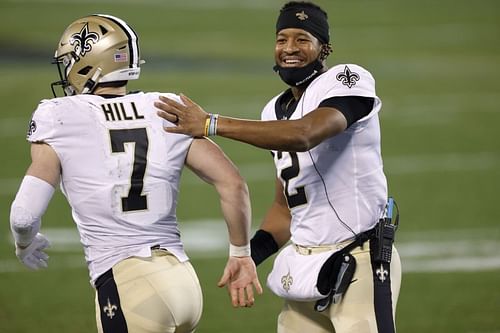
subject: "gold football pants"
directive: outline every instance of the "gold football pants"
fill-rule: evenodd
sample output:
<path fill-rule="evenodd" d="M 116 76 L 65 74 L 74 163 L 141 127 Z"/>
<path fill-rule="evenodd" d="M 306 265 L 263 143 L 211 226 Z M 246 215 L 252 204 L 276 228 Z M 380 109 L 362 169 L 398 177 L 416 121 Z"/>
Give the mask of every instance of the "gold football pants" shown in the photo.
<path fill-rule="evenodd" d="M 353 249 L 351 253 L 357 261 L 356 270 L 349 287 L 338 304 L 332 304 L 323 312 L 316 312 L 314 308 L 315 302 L 308 302 L 286 301 L 278 318 L 278 333 L 369 333 L 388 333 L 395 332 L 394 320 L 401 282 L 401 263 L 399 255 L 395 247 L 393 248 L 391 265 L 386 264 L 382 265 L 371 260 L 368 240 L 363 246 Z"/>
<path fill-rule="evenodd" d="M 152 257 L 145 258 L 139 257 L 131 257 L 120 262 L 98 279 L 96 283 L 96 314 L 98 333 L 183 333 L 193 332 L 199 322 L 202 311 L 202 293 L 198 278 L 193 268 L 189 262 L 180 263 L 175 256 L 164 250 L 156 249 L 152 251 Z"/>

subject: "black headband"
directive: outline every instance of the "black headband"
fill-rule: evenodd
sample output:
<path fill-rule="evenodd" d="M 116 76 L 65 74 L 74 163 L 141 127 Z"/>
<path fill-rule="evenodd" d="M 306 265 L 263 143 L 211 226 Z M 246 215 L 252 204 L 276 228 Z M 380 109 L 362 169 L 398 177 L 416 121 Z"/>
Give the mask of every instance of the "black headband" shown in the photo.
<path fill-rule="evenodd" d="M 293 6 L 295 7 L 287 8 L 281 11 L 276 24 L 276 35 L 283 29 L 290 28 L 296 28 L 304 30 L 310 33 L 318 39 L 323 44 L 329 43 L 329 27 L 326 15 L 318 9 L 311 7 Z"/>

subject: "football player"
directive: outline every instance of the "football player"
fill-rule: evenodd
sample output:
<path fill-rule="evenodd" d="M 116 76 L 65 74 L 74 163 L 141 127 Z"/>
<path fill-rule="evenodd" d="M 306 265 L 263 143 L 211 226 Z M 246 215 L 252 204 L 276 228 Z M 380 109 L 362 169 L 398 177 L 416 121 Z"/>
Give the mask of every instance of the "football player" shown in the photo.
<path fill-rule="evenodd" d="M 61 79 L 51 85 L 54 93 L 59 86 L 67 96 L 40 101 L 32 117 L 27 138 L 31 145 L 31 162 L 11 207 L 10 220 L 17 256 L 29 269 L 47 268 L 49 240 L 40 232 L 41 219 L 58 184 L 68 201 L 83 245 L 91 282 L 96 290 L 96 317 L 98 332 L 194 332 L 202 312 L 202 293 L 198 279 L 183 248 L 177 223 L 176 208 L 182 169 L 186 166 L 217 190 L 229 235 L 229 257 L 218 286 L 228 286 L 233 307 L 245 307 L 254 304 L 254 290 L 262 292 L 250 253 L 249 239 L 251 210 L 247 185 L 234 166 L 217 146 L 209 139 L 166 133 L 162 128 L 174 125 L 157 117 L 154 102 L 161 94 L 182 103 L 178 95 L 154 93 L 126 93 L 127 81 L 139 78 L 141 61 L 137 34 L 129 25 L 119 18 L 107 15 L 93 15 L 77 19 L 67 27 L 58 44 L 54 57 Z"/>
<path fill-rule="evenodd" d="M 276 23 L 275 64 L 274 70 L 289 87 L 269 101 L 262 111 L 261 121 L 238 119 L 206 113 L 202 108 L 185 96 L 181 96 L 184 104 L 164 96 L 156 103 L 161 117 L 176 122 L 175 126 L 165 128 L 168 133 L 182 133 L 196 136 L 219 135 L 270 150 L 276 167 L 275 199 L 251 242 L 253 260 L 258 264 L 291 240 L 275 259 L 273 269 L 268 278 L 268 286 L 286 301 L 278 320 L 278 332 L 339 333 L 355 332 L 364 333 L 395 333 L 394 320 L 401 279 L 401 264 L 396 249 L 392 246 L 393 234 L 380 232 L 386 219 L 387 185 L 381 157 L 379 115 L 382 104 L 375 90 L 375 80 L 369 71 L 357 64 L 340 64 L 328 69 L 325 61 L 332 51 L 327 13 L 317 5 L 307 2 L 292 1 L 282 6 Z M 389 239 L 380 239 L 383 234 Z"/>

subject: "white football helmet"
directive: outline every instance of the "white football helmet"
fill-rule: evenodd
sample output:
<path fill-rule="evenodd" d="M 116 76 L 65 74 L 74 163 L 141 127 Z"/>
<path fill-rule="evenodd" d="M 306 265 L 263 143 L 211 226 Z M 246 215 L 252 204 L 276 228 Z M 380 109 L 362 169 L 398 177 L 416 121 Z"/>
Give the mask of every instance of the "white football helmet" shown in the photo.
<path fill-rule="evenodd" d="M 122 20 L 113 16 L 96 14 L 78 19 L 67 27 L 60 40 L 53 61 L 58 67 L 60 80 L 52 83 L 52 91 L 56 97 L 54 86 L 62 85 L 65 95 L 86 94 L 92 93 L 98 84 L 110 82 L 134 80 L 139 78 L 141 62 L 138 41 L 138 36 L 130 26 Z"/>

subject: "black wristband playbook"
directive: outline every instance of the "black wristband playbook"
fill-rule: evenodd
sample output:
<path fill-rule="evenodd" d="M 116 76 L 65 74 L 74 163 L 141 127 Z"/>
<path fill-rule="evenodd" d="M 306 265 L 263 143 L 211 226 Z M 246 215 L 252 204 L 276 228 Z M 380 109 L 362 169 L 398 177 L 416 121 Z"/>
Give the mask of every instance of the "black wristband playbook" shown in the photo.
<path fill-rule="evenodd" d="M 256 265 L 258 265 L 270 256 L 277 252 L 279 249 L 278 245 L 271 234 L 264 230 L 260 229 L 256 231 L 256 232 L 250 242 L 251 248 L 251 256 Z"/>

